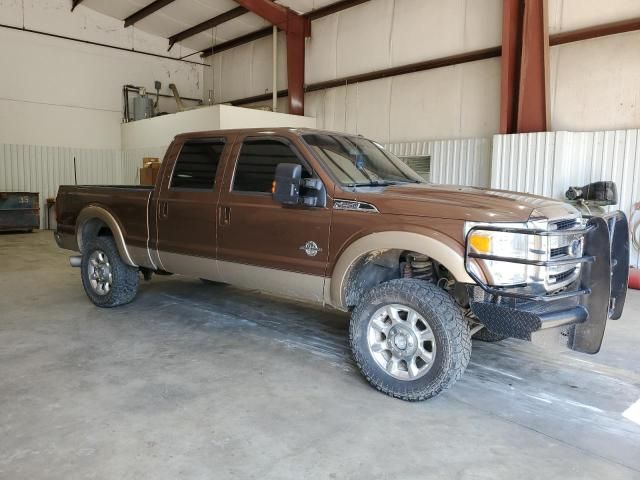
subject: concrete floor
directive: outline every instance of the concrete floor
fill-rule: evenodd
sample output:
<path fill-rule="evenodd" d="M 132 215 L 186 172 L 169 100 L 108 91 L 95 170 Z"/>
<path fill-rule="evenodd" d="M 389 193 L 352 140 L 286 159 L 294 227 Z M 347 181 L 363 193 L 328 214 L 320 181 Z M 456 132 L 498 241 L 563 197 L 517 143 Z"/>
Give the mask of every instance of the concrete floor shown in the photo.
<path fill-rule="evenodd" d="M 431 401 L 413 404 L 391 399 L 371 389 L 354 368 L 346 345 L 347 317 L 222 286 L 206 286 L 195 280 L 167 276 L 142 285 L 138 298 L 130 305 L 107 311 L 94 307 L 83 293 L 78 270 L 67 267 L 68 252 L 56 249 L 50 233 L 0 235 L 0 479 L 131 479 L 226 478 L 323 479 L 449 478 L 468 479 L 510 478 L 617 479 L 640 478 L 640 426 L 622 415 L 640 396 L 640 334 L 637 327 L 640 294 L 631 292 L 623 320 L 609 324 L 602 352 L 596 356 L 549 352 L 527 343 L 510 340 L 496 344 L 475 343 L 471 363 L 464 377 L 451 390 Z"/>

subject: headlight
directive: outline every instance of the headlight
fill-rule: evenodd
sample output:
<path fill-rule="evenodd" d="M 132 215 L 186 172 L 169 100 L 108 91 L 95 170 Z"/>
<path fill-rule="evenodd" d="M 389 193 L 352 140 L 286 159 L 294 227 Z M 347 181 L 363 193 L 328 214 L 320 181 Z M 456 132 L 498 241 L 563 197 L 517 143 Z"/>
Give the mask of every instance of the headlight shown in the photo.
<path fill-rule="evenodd" d="M 531 240 L 530 235 L 480 230 L 476 230 L 469 235 L 468 240 L 470 251 L 486 255 L 496 255 L 520 259 L 530 259 Z M 477 260 L 483 267 L 485 273 L 488 277 L 489 284 L 495 286 L 513 286 L 527 283 L 529 278 L 527 265 L 494 260 Z M 466 222 L 464 231 L 465 237 L 472 228 L 478 226 L 496 226 L 521 229 L 527 228 L 527 223 L 505 223 L 483 224 L 471 222 Z"/>

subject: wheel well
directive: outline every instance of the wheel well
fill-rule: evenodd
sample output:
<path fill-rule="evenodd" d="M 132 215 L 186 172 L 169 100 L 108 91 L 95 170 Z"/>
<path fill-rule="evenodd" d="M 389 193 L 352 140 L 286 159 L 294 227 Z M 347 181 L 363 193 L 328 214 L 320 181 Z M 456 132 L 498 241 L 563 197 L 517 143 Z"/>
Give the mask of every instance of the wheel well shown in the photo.
<path fill-rule="evenodd" d="M 93 218 L 84 223 L 78 233 L 78 245 L 81 251 L 83 251 L 83 246 L 92 238 L 100 236 L 113 236 L 113 233 L 107 224 L 103 221 L 97 218 Z"/>
<path fill-rule="evenodd" d="M 351 309 L 357 305 L 362 295 L 378 284 L 398 278 L 419 278 L 423 280 L 439 284 L 446 281 L 442 286 L 448 289 L 455 284 L 455 280 L 447 268 L 430 257 L 426 255 L 411 251 L 398 249 L 388 249 L 368 253 L 359 258 L 351 268 L 345 285 L 344 296 L 346 306 Z"/>

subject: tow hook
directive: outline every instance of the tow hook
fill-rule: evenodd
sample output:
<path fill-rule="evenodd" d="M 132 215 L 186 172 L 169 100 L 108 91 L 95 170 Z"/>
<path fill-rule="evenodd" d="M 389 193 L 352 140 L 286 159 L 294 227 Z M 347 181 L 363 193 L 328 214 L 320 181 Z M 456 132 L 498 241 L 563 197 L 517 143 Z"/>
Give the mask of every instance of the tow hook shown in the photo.
<path fill-rule="evenodd" d="M 72 268 L 73 267 L 79 267 L 81 266 L 82 258 L 80 255 L 69 256 L 69 262 Z"/>

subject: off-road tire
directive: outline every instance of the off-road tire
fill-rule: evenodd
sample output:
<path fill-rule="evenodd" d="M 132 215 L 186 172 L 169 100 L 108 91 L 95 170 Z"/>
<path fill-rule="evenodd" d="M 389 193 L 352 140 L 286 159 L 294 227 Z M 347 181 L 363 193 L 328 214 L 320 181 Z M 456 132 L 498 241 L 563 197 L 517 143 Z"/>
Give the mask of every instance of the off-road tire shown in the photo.
<path fill-rule="evenodd" d="M 409 401 L 419 401 L 428 399 L 437 395 L 454 384 L 463 374 L 469 362 L 472 348 L 469 326 L 461 310 L 452 297 L 436 285 L 416 279 L 397 279 L 380 284 L 364 295 L 352 314 L 350 325 L 350 343 L 354 359 L 366 379 L 373 387 L 390 396 Z M 424 317 L 433 333 L 437 347 L 432 367 L 425 375 L 415 380 L 400 380 L 393 377 L 377 364 L 370 352 L 367 337 L 368 324 L 373 314 L 382 307 L 391 304 L 400 304 L 410 307 Z"/>
<path fill-rule="evenodd" d="M 131 266 L 124 263 L 119 254 L 117 247 L 113 238 L 109 236 L 97 236 L 90 240 L 86 245 L 82 256 L 81 269 L 81 276 L 84 289 L 90 300 L 97 306 L 106 308 L 113 307 L 129 303 L 135 298 L 140 280 L 139 269 Z M 100 295 L 95 292 L 91 286 L 89 277 L 88 266 L 89 259 L 92 253 L 97 250 L 101 250 L 107 255 L 110 265 L 113 278 L 111 289 L 106 295 Z"/>
<path fill-rule="evenodd" d="M 492 332 L 487 329 L 488 328 L 484 328 L 472 335 L 472 339 L 484 342 L 493 343 L 501 341 L 509 337 L 504 335 L 503 335 Z"/>

